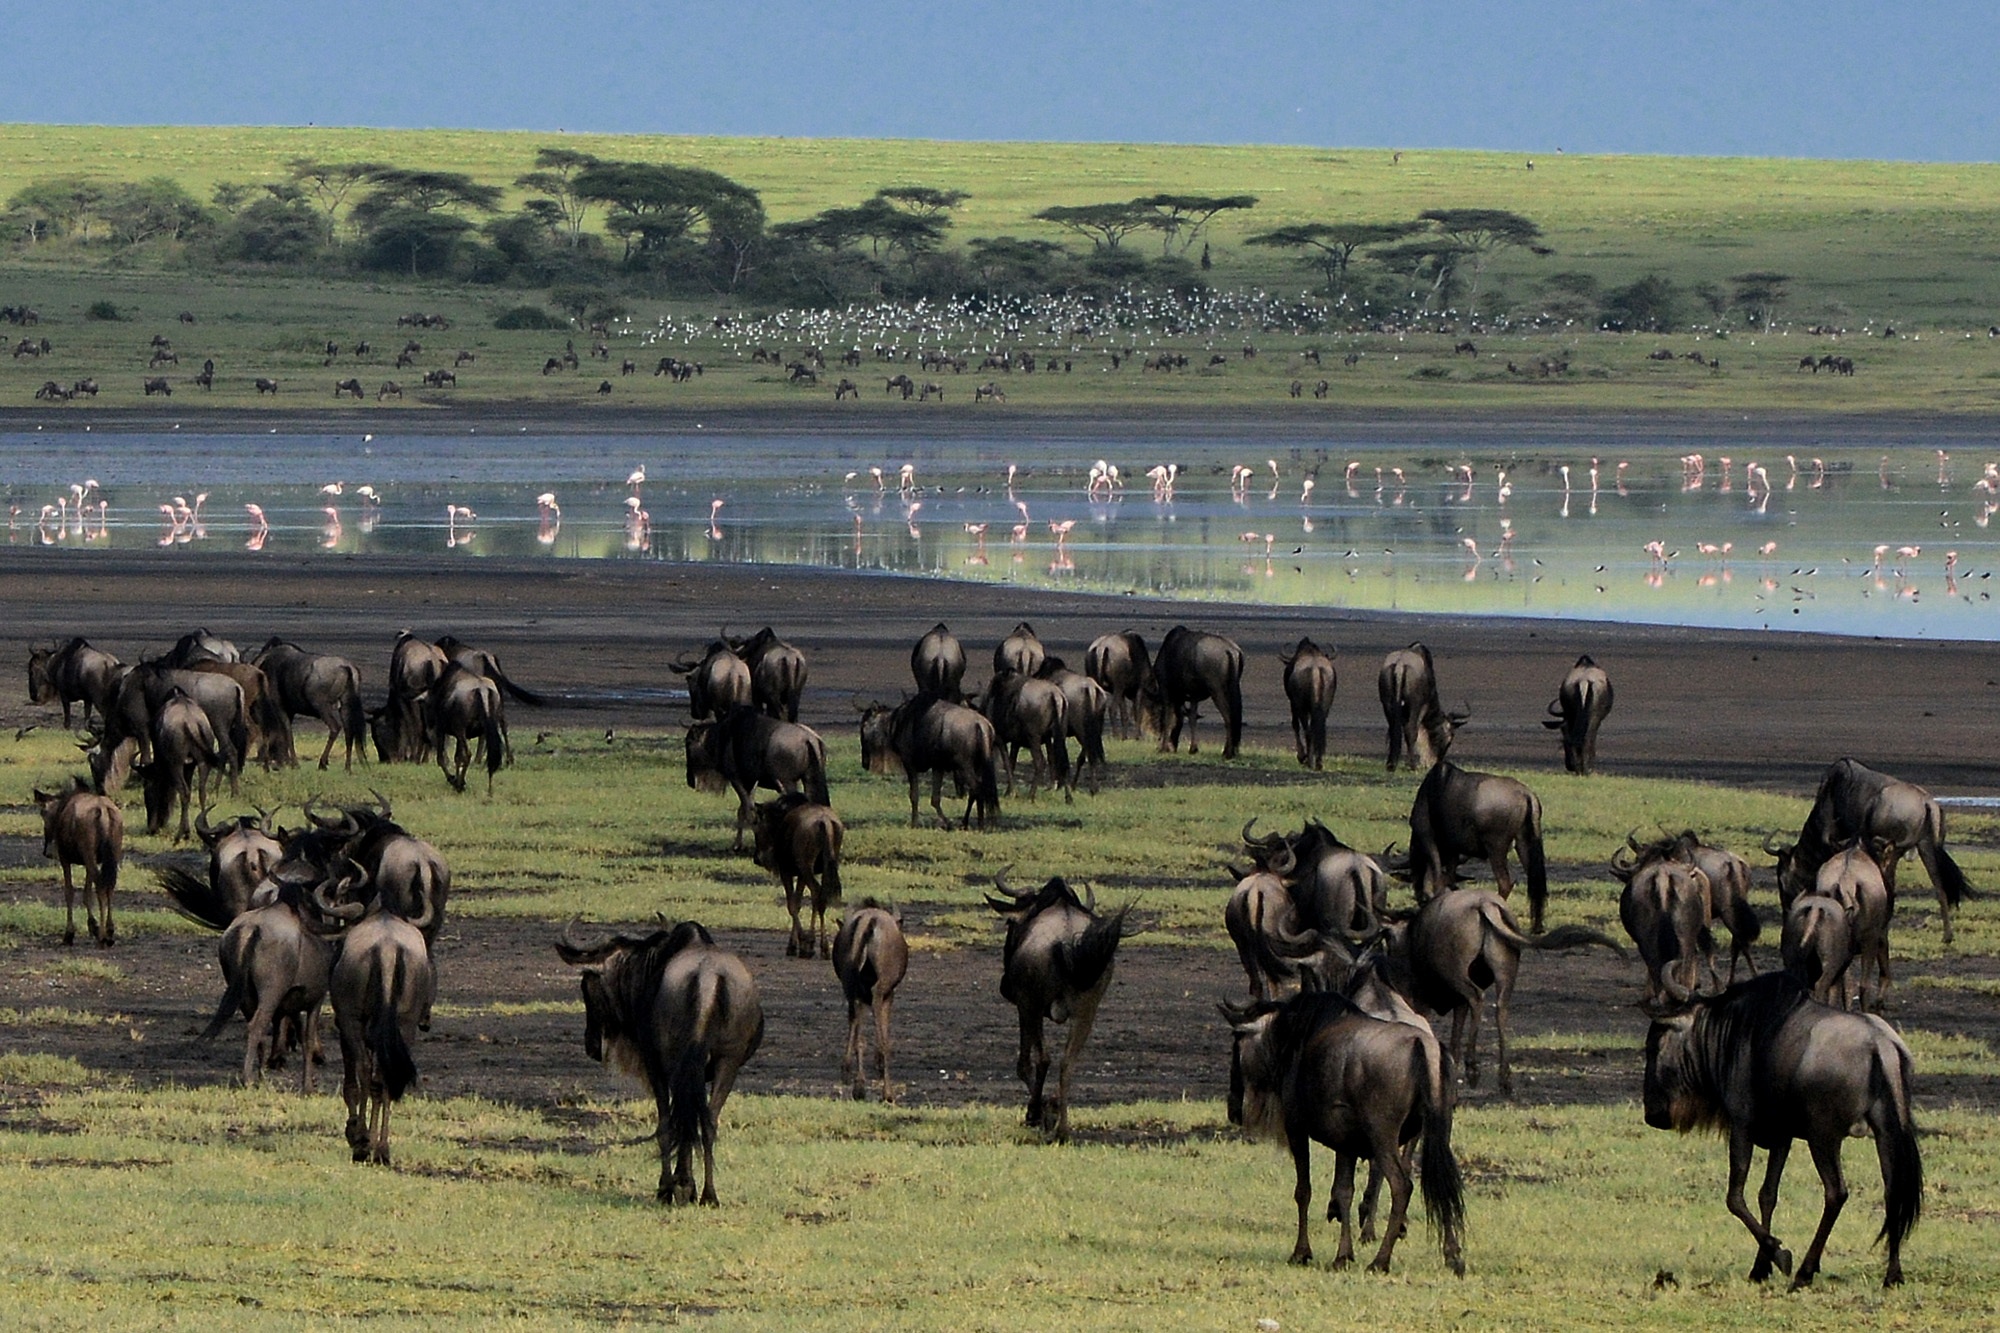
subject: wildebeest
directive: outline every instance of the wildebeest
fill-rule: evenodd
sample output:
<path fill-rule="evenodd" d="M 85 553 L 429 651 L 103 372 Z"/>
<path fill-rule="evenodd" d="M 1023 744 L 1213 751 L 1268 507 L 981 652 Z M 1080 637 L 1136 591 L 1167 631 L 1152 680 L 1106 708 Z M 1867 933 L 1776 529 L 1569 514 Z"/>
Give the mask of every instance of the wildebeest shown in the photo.
<path fill-rule="evenodd" d="M 454 662 L 441 674 L 429 692 L 425 709 L 430 723 L 430 745 L 449 784 L 458 792 L 466 791 L 466 776 L 472 757 L 475 741 L 483 751 L 490 798 L 495 775 L 503 763 L 508 746 L 499 687 L 495 682 Z"/>
<path fill-rule="evenodd" d="M 754 685 L 748 663 L 727 643 L 718 639 L 696 660 L 683 659 L 672 664 L 670 669 L 686 677 L 691 717 L 696 721 L 720 716 L 735 707 L 753 705 Z"/>
<path fill-rule="evenodd" d="M 44 829 L 44 856 L 56 858 L 61 868 L 65 899 L 66 925 L 63 942 L 66 946 L 75 944 L 73 867 L 82 867 L 87 929 L 100 946 L 109 947 L 116 941 L 110 905 L 122 856 L 124 825 L 121 810 L 110 798 L 92 793 L 81 779 L 72 778 L 67 786 L 50 793 L 35 788 L 31 795 L 42 814 Z"/>
<path fill-rule="evenodd" d="M 1867 844 L 1858 838 L 1845 843 L 1819 868 L 1812 888 L 1787 905 L 1787 915 L 1808 897 L 1821 897 L 1837 903 L 1845 916 L 1853 959 L 1861 968 L 1856 980 L 1855 1007 L 1879 1011 L 1890 982 L 1888 937 L 1893 901 L 1886 887 L 1882 864 L 1890 854 L 1886 843 Z M 1875 979 L 1872 992 L 1869 984 L 1871 963 Z M 1848 1007 L 1843 994 L 1841 1007 Z"/>
<path fill-rule="evenodd" d="M 1025 746 L 1031 758 L 1030 798 L 1034 797 L 1049 778 L 1073 801 L 1073 782 L 1067 748 L 1068 719 L 1066 694 L 1051 682 L 1008 670 L 993 676 L 982 696 L 978 707 L 992 724 L 1005 761 L 1007 773 L 1006 795 L 1013 795 L 1018 753 Z"/>
<path fill-rule="evenodd" d="M 786 795 L 802 789 L 809 800 L 822 807 L 831 803 L 826 778 L 824 741 L 813 729 L 766 716 L 745 703 L 732 707 L 713 720 L 690 725 L 685 737 L 687 786 L 704 791 L 734 790 L 738 800 L 735 850 L 741 850 L 743 831 L 753 820 L 752 798 L 758 786 Z"/>
<path fill-rule="evenodd" d="M 359 672 L 349 660 L 335 656 L 309 653 L 292 643 L 273 636 L 253 656 L 251 661 L 263 671 L 275 689 L 278 701 L 288 718 L 303 715 L 316 717 L 329 731 L 318 766 L 322 770 L 328 769 L 331 752 L 337 740 L 344 745 L 344 768 L 351 770 L 356 747 L 366 748 L 367 739 Z"/>
<path fill-rule="evenodd" d="M 353 909 L 371 910 L 378 904 L 416 926 L 429 948 L 434 948 L 445 919 L 451 881 L 449 865 L 433 845 L 412 835 L 392 818 L 389 805 L 379 799 L 373 806 L 344 806 L 337 815 L 323 815 L 311 800 L 306 803 L 305 814 L 311 829 L 289 837 L 282 862 L 271 873 L 275 880 L 300 878 L 315 885 L 313 903 L 325 916 L 353 915 Z"/>
<path fill-rule="evenodd" d="M 410 629 L 399 631 L 391 651 L 388 701 L 370 721 L 379 759 L 385 761 L 422 762 L 430 758 L 429 724 L 426 710 L 430 690 L 451 663 L 451 658 L 436 645 L 416 637 Z"/>
<path fill-rule="evenodd" d="M 542 695 L 526 688 L 513 681 L 494 654 L 489 651 L 475 647 L 448 634 L 440 637 L 435 646 L 449 660 L 494 682 L 505 695 L 531 707 L 542 707 L 546 701 Z"/>
<path fill-rule="evenodd" d="M 1251 835 L 1254 819 L 1245 823 L 1242 832 L 1243 843 L 1260 867 L 1273 870 L 1285 879 L 1301 923 L 1307 929 L 1358 939 L 1374 932 L 1381 914 L 1388 909 L 1388 876 L 1376 859 L 1348 845 L 1317 819 L 1309 820 L 1299 833 L 1291 835 L 1272 833 L 1260 839 Z"/>
<path fill-rule="evenodd" d="M 912 648 L 911 667 L 919 693 L 934 695 L 953 702 L 962 701 L 962 680 L 966 665 L 963 648 L 944 623 L 940 622 L 924 634 Z"/>
<path fill-rule="evenodd" d="M 272 378 L 259 376 L 255 378 L 254 383 L 255 390 L 260 395 L 267 393 L 275 396 L 279 388 L 278 380 Z"/>
<path fill-rule="evenodd" d="M 1809 987 L 1815 1000 L 1845 1009 L 1850 1007 L 1845 978 L 1854 956 L 1852 931 L 1844 905 L 1835 899 L 1807 893 L 1796 898 L 1786 912 L 1781 943 L 1782 965 Z"/>
<path fill-rule="evenodd" d="M 246 1087 L 261 1082 L 263 1070 L 281 1063 L 289 1036 L 295 1039 L 301 1061 L 300 1092 L 311 1092 L 319 1012 L 330 985 L 337 947 L 317 930 L 302 905 L 297 886 L 287 886 L 270 905 L 245 910 L 227 925 L 219 945 L 219 960 L 226 990 L 202 1038 L 209 1041 L 218 1035 L 234 1013 L 241 1012 L 248 1022 L 242 1079 Z"/>
<path fill-rule="evenodd" d="M 1813 884 L 1819 868 L 1839 847 L 1856 838 L 1889 844 L 1881 868 L 1893 907 L 1896 867 L 1902 856 L 1914 849 L 1923 863 L 1939 898 L 1943 942 L 1952 941 L 1951 913 L 1969 889 L 1962 871 L 1943 846 L 1945 831 L 1943 810 L 1925 789 L 1868 768 L 1847 757 L 1830 764 L 1817 790 L 1814 803 L 1795 845 L 1780 856 L 1779 887 L 1785 905 Z M 1777 855 L 1780 850 L 1767 841 L 1765 848 Z"/>
<path fill-rule="evenodd" d="M 1326 946 L 1319 935 L 1304 928 L 1283 877 L 1295 865 L 1288 848 L 1281 848 L 1274 866 L 1261 865 L 1246 874 L 1239 874 L 1224 910 L 1225 928 L 1237 950 L 1254 1000 L 1268 1000 L 1299 977 L 1300 961 Z"/>
<path fill-rule="evenodd" d="M 988 897 L 988 904 L 1006 920 L 1001 996 L 1018 1008 L 1021 1040 L 1017 1073 L 1029 1089 L 1024 1122 L 1054 1143 L 1068 1140 L 1068 1084 L 1109 983 L 1127 909 L 1102 916 L 1059 877 L 1050 879 L 1038 890 L 1013 891 L 1002 876 L 995 882 L 1005 898 Z M 1068 1036 L 1057 1074 L 1057 1088 L 1052 1099 L 1044 1095 L 1050 1062 L 1042 1034 L 1047 1021 L 1068 1024 Z"/>
<path fill-rule="evenodd" d="M 703 1152 L 704 1180 L 699 1202 L 716 1207 L 713 1151 L 719 1117 L 739 1071 L 762 1044 L 764 1020 L 756 984 L 739 957 L 717 946 L 706 929 L 692 921 L 642 935 L 617 933 L 600 942 L 584 944 L 567 927 L 555 948 L 566 963 L 583 966 L 581 986 L 586 1012 L 585 1048 L 590 1057 L 644 1079 L 657 1104 L 661 1172 L 657 1197 L 668 1205 L 695 1202 L 692 1156 L 697 1143 Z"/>
<path fill-rule="evenodd" d="M 1213 700 L 1226 728 L 1222 758 L 1234 758 L 1239 748 L 1243 726 L 1242 675 L 1245 655 L 1234 640 L 1177 625 L 1165 635 L 1141 688 L 1140 701 L 1160 739 L 1159 750 L 1177 749 L 1184 724 L 1189 734 L 1189 754 L 1198 753 L 1195 731 L 1201 701 Z"/>
<path fill-rule="evenodd" d="M 157 659 L 160 664 L 176 668 L 188 668 L 202 662 L 236 663 L 241 661 L 241 653 L 235 644 L 212 633 L 204 627 L 185 633 L 167 653 Z"/>
<path fill-rule="evenodd" d="M 1839 1162 L 1844 1139 L 1866 1132 L 1874 1139 L 1883 1179 L 1886 1217 L 1878 1237 L 1888 1245 L 1885 1288 L 1901 1284 L 1900 1247 L 1921 1216 L 1922 1168 L 1912 1105 L 1913 1068 L 1910 1052 L 1888 1023 L 1875 1016 L 1846 1013 L 1814 1001 L 1798 978 L 1777 970 L 1733 986 L 1721 995 L 1652 1025 L 1647 1038 L 1644 1110 L 1648 1126 L 1682 1132 L 1709 1127 L 1725 1133 L 1729 1143 L 1728 1209 L 1748 1228 L 1759 1249 L 1749 1276 L 1754 1282 L 1767 1280 L 1773 1268 L 1792 1274 L 1792 1256 L 1769 1229 L 1792 1141 L 1806 1139 L 1825 1192 L 1819 1227 L 1794 1276 L 1794 1291 L 1813 1282 L 1827 1239 L 1849 1194 Z M 1756 1147 L 1768 1149 L 1768 1164 L 1755 1215 L 1745 1199 L 1745 1185 Z"/>
<path fill-rule="evenodd" d="M 283 857 L 285 847 L 273 833 L 276 829 L 268 812 L 240 816 L 211 825 L 203 811 L 197 815 L 193 829 L 209 852 L 209 873 L 205 880 L 177 866 L 158 867 L 154 873 L 181 914 L 219 931 L 252 906 L 252 896 Z"/>
<path fill-rule="evenodd" d="M 1031 625 L 1025 621 L 1019 623 L 994 649 L 993 659 L 995 675 L 1011 671 L 1031 677 L 1037 674 L 1046 656 L 1046 651 Z"/>
<path fill-rule="evenodd" d="M 902 773 L 908 780 L 912 827 L 918 826 L 918 782 L 923 773 L 932 774 L 931 806 L 946 830 L 952 825 L 941 809 L 942 784 L 947 772 L 954 777 L 957 791 L 968 799 L 962 827 L 970 828 L 975 818 L 982 830 L 998 827 L 1000 808 L 997 774 L 997 736 L 992 723 L 982 714 L 946 698 L 925 693 L 893 708 L 876 704 L 862 711 L 859 730 L 864 768 L 879 774 Z"/>
<path fill-rule="evenodd" d="M 1611 872 L 1624 884 L 1620 900 L 1620 920 L 1638 949 L 1647 971 L 1645 1003 L 1684 1002 L 1696 991 L 1698 965 L 1706 944 L 1712 949 L 1709 927 L 1711 891 L 1707 876 L 1690 861 L 1675 854 L 1680 850 L 1677 840 L 1666 839 L 1643 848 L 1620 849 L 1611 860 Z"/>
<path fill-rule="evenodd" d="M 805 655 L 801 650 L 779 639 L 771 628 L 766 626 L 748 639 L 731 641 L 730 645 L 744 661 L 749 669 L 753 704 L 767 715 L 796 723 L 808 673 Z"/>
<path fill-rule="evenodd" d="M 1551 716 L 1542 723 L 1547 728 L 1560 731 L 1566 769 L 1571 773 L 1587 775 L 1595 771 L 1597 736 L 1602 723 L 1613 707 L 1613 690 L 1607 674 L 1587 655 L 1582 655 L 1565 676 L 1556 699 L 1547 707 Z"/>
<path fill-rule="evenodd" d="M 279 702 L 277 689 L 259 667 L 248 662 L 201 659 L 189 662 L 182 670 L 220 675 L 235 681 L 243 689 L 250 742 L 257 747 L 259 761 L 267 769 L 297 763 L 290 718 Z"/>
<path fill-rule="evenodd" d="M 1508 1050 L 1508 1008 L 1523 949 L 1554 950 L 1599 944 L 1624 958 L 1623 949 L 1609 937 L 1587 927 L 1564 925 L 1541 935 L 1523 934 L 1500 896 L 1483 889 L 1463 888 L 1431 897 L 1407 923 L 1390 923 L 1386 934 L 1388 979 L 1412 1002 L 1433 1013 L 1453 1015 L 1450 1045 L 1453 1064 L 1463 1071 L 1468 1086 L 1476 1086 L 1479 1078 L 1478 1027 L 1486 990 L 1494 991 L 1499 1089 L 1505 1096 L 1513 1093 Z"/>
<path fill-rule="evenodd" d="M 1086 650 L 1085 673 L 1100 684 L 1109 694 L 1121 736 L 1136 734 L 1142 715 L 1139 705 L 1141 688 L 1150 670 L 1150 660 L 1143 638 L 1135 632 L 1128 630 L 1103 635 L 1094 640 Z"/>
<path fill-rule="evenodd" d="M 1310 1150 L 1315 1141 L 1336 1151 L 1336 1170 L 1329 1211 L 1342 1225 L 1334 1267 L 1349 1265 L 1354 1257 L 1350 1216 L 1356 1163 L 1365 1159 L 1391 1189 L 1391 1213 L 1370 1270 L 1387 1273 L 1415 1184 L 1402 1156 L 1404 1145 L 1420 1137 L 1418 1179 L 1448 1267 L 1462 1275 L 1463 1185 L 1450 1142 L 1453 1098 L 1446 1063 L 1429 1029 L 1368 1016 L 1341 994 L 1316 992 L 1242 1008 L 1222 1006 L 1234 1032 L 1228 1117 L 1254 1138 L 1287 1144 L 1295 1166 L 1298 1231 L 1290 1262 L 1307 1265 L 1312 1259 L 1307 1220 L 1311 1199 Z"/>
<path fill-rule="evenodd" d="M 1432 765 L 1445 758 L 1457 729 L 1470 720 L 1470 709 L 1448 714 L 1440 704 L 1431 652 L 1423 643 L 1413 643 L 1407 648 L 1388 653 L 1378 674 L 1378 694 L 1388 727 L 1387 769 L 1394 770 L 1400 757 L 1407 768 Z"/>
<path fill-rule="evenodd" d="M 908 970 L 908 945 L 901 929 L 901 913 L 869 896 L 855 909 L 846 913 L 831 950 L 832 962 L 848 1005 L 849 1032 L 842 1063 L 842 1080 L 850 1085 L 854 1100 L 865 1099 L 862 1014 L 871 1011 L 874 1019 L 876 1056 L 884 1103 L 895 1102 L 889 1067 L 891 1020 L 894 993 Z"/>
<path fill-rule="evenodd" d="M 343 1060 L 343 1095 L 348 1111 L 345 1133 L 354 1162 L 390 1163 L 389 1134 L 390 1106 L 417 1082 L 418 1072 L 410 1049 L 417 1030 L 429 1030 L 436 977 L 420 927 L 378 903 L 345 930 L 329 982 Z"/>
<path fill-rule="evenodd" d="M 1280 650 L 1280 658 L 1284 666 L 1283 685 L 1289 704 L 1298 760 L 1302 766 L 1322 770 L 1326 743 L 1326 719 L 1337 689 L 1336 654 L 1321 649 L 1309 638 L 1303 638 L 1288 652 Z"/>
<path fill-rule="evenodd" d="M 365 395 L 361 382 L 356 378 L 347 378 L 337 382 L 335 387 L 333 396 L 337 399 L 348 394 L 357 400 L 363 399 Z"/>
<path fill-rule="evenodd" d="M 1061 657 L 1045 657 L 1038 674 L 1039 678 L 1056 687 L 1064 697 L 1065 734 L 1079 743 L 1075 770 L 1088 772 L 1088 788 L 1094 796 L 1098 791 L 1103 767 L 1107 762 L 1103 747 L 1103 724 L 1110 707 L 1110 695 L 1100 684 L 1086 675 L 1069 669 Z"/>
<path fill-rule="evenodd" d="M 143 383 L 144 395 L 148 397 L 158 394 L 172 397 L 172 388 L 166 377 L 146 377 Z"/>
<path fill-rule="evenodd" d="M 65 729 L 72 726 L 71 707 L 75 702 L 84 705 L 76 722 L 87 727 L 93 711 L 103 718 L 116 687 L 121 664 L 116 657 L 93 647 L 80 635 L 53 649 L 31 649 L 28 666 L 28 691 L 31 704 L 61 703 Z"/>
<path fill-rule="evenodd" d="M 105 790 L 115 790 L 120 750 L 129 742 L 140 751 L 140 761 L 151 760 L 154 715 L 170 694 L 178 689 L 195 702 L 207 716 L 218 749 L 218 762 L 229 777 L 233 796 L 251 737 L 244 688 L 228 675 L 142 663 L 128 671 L 120 682 L 95 750 Z"/>
<path fill-rule="evenodd" d="M 1532 931 L 1540 933 L 1547 892 L 1540 800 L 1523 784 L 1513 778 L 1464 770 L 1440 759 L 1420 783 L 1411 808 L 1409 864 L 1411 882 L 1419 902 L 1456 885 L 1461 862 L 1482 859 L 1492 867 L 1500 897 L 1510 897 L 1513 884 L 1506 860 L 1510 846 L 1519 858 L 1527 881 Z"/>
<path fill-rule="evenodd" d="M 152 713 L 151 761 L 140 769 L 143 779 L 148 833 L 159 833 L 168 826 L 176 798 L 180 807 L 180 826 L 173 840 L 180 841 L 189 837 L 190 780 L 197 781 L 201 809 L 206 810 L 209 777 L 222 763 L 222 754 L 213 728 L 201 707 L 181 689 L 173 689 Z"/>
<path fill-rule="evenodd" d="M 1709 885 L 1709 920 L 1720 924 L 1730 935 L 1731 946 L 1728 984 L 1734 984 L 1739 956 L 1749 967 L 1751 976 L 1757 973 L 1751 946 L 1762 930 L 1756 912 L 1750 903 L 1751 869 L 1745 858 L 1718 847 L 1705 844 L 1692 829 L 1679 834 L 1680 854 L 1701 870 Z M 1711 947 L 1707 957 L 1711 980 L 1722 988 Z"/>
<path fill-rule="evenodd" d="M 841 899 L 839 864 L 845 827 L 833 809 L 800 793 L 790 793 L 754 806 L 753 861 L 778 876 L 792 924 L 786 951 L 788 956 L 810 958 L 827 952 L 826 910 Z M 811 929 L 801 922 L 801 913 L 810 908 Z"/>

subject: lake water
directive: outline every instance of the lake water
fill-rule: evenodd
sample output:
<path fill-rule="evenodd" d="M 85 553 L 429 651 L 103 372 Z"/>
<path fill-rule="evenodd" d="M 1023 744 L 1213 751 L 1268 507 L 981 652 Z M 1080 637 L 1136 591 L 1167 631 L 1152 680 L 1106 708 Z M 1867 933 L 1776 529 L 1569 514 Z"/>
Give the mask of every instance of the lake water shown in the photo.
<path fill-rule="evenodd" d="M 61 559 L 76 549 L 237 551 L 248 562 L 279 552 L 430 554 L 441 560 L 594 558 L 794 564 L 1093 591 L 1257 603 L 1577 618 L 1917 637 L 2000 639 L 1990 576 L 2000 563 L 1990 522 L 2000 504 L 2000 447 L 1978 457 L 1961 442 L 1945 464 L 1920 438 L 1863 446 L 1677 439 L 1672 446 L 1616 442 L 1593 457 L 1571 440 L 1484 442 L 1472 431 L 1420 447 L 1350 439 L 1304 447 L 1243 436 L 1137 445 L 1130 440 L 977 438 L 924 443 L 900 437 L 672 433 L 624 436 L 503 434 L 343 436 L 37 433 L 0 435 L 0 481 L 12 513 L 7 540 Z M 1087 494 L 1089 466 L 1100 457 L 1120 469 L 1123 489 Z M 199 523 L 178 522 L 161 508 L 206 493 Z M 1177 463 L 1172 493 L 1156 496 L 1147 470 Z M 87 478 L 98 482 L 81 515 L 64 505 Z M 636 507 L 625 477 L 644 466 Z M 542 493 L 553 493 L 560 514 L 537 509 Z M 1700 451 L 1703 469 L 1691 472 L 1682 450 Z M 245 505 L 261 507 L 263 536 Z"/>

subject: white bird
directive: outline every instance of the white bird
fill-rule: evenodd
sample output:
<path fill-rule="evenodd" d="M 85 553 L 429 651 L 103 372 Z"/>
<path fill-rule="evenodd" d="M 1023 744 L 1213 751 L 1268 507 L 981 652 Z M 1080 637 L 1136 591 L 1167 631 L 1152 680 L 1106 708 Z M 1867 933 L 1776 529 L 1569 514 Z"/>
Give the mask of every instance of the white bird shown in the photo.
<path fill-rule="evenodd" d="M 643 464 L 633 470 L 626 480 L 626 484 L 635 489 L 642 487 L 646 479 L 646 472 Z"/>
<path fill-rule="evenodd" d="M 337 481 L 319 487 L 319 493 L 326 496 L 339 497 L 344 494 L 344 487 L 342 482 Z"/>

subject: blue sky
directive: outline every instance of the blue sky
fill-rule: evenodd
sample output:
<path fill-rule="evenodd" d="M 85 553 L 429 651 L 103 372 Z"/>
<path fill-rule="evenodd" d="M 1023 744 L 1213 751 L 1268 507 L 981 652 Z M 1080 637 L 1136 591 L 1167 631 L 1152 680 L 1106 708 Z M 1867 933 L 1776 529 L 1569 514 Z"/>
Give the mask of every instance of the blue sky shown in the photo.
<path fill-rule="evenodd" d="M 52 7 L 11 5 L 0 16 L 0 37 L 11 54 L 0 88 L 0 120 L 37 122 L 357 125 L 706 134 L 1257 143 L 1989 161 L 2000 158 L 1993 80 L 2000 63 L 2000 5 L 1680 0 L 1510 3 L 1153 3 L 1148 0 L 930 0 L 926 3 L 593 3 L 589 0 L 272 4 L 206 0 L 151 5 L 78 2 Z"/>

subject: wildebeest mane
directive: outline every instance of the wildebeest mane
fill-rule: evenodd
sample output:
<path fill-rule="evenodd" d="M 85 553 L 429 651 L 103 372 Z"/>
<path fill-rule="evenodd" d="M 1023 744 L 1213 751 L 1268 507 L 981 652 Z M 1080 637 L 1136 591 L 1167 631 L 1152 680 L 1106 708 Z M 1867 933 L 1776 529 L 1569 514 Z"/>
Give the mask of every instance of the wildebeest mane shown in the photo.
<path fill-rule="evenodd" d="M 1336 990 L 1307 990 L 1286 1000 L 1276 1012 L 1270 1030 L 1270 1048 L 1277 1068 L 1291 1064 L 1309 1039 L 1321 1029 L 1349 1014 L 1366 1015 L 1352 1000 Z"/>
<path fill-rule="evenodd" d="M 1691 1046 L 1696 1058 L 1687 1072 L 1693 1077 L 1694 1090 L 1713 1111 L 1702 1122 L 1719 1122 L 1725 1095 L 1745 1060 L 1749 1061 L 1753 1089 L 1765 1081 L 1770 1053 L 1784 1024 L 1810 999 L 1810 990 L 1793 974 L 1780 968 L 1732 986 L 1704 1006 L 1691 1033 Z"/>

